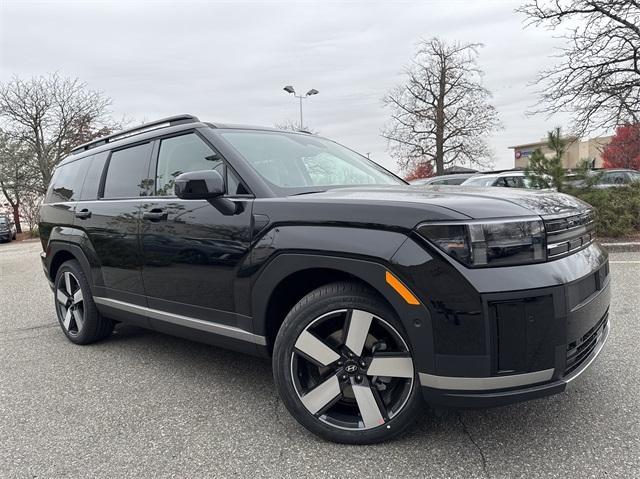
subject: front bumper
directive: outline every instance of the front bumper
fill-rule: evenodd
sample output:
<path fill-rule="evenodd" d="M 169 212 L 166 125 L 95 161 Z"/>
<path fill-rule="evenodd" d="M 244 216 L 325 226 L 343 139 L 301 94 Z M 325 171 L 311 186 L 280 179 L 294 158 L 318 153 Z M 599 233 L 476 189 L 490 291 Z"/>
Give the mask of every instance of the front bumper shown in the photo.
<path fill-rule="evenodd" d="M 470 408 L 494 407 L 543 397 L 563 392 L 568 384 L 582 374 L 600 354 L 609 336 L 610 324 L 607 313 L 598 331 L 594 346 L 577 367 L 568 374 L 554 379 L 555 369 L 551 369 L 507 376 L 479 378 L 463 378 L 443 377 L 420 373 L 419 377 L 424 398 L 431 405 L 441 407 Z"/>
<path fill-rule="evenodd" d="M 402 312 L 412 347 L 424 398 L 432 405 L 442 407 L 481 407 L 496 406 L 562 392 L 568 383 L 586 370 L 601 351 L 609 333 L 610 278 L 607 254 L 595 243 L 579 252 L 550 262 L 516 267 L 469 270 L 438 254 L 424 256 L 419 247 L 401 247 L 392 260 L 396 269 L 418 295 L 424 306 L 424 311 Z"/>

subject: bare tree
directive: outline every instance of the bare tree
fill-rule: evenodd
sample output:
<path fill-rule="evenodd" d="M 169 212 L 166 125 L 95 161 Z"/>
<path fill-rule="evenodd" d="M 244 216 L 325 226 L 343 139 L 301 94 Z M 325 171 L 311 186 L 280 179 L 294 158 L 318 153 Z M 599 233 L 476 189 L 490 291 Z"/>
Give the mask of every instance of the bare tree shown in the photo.
<path fill-rule="evenodd" d="M 391 110 L 391 120 L 382 133 L 388 139 L 390 153 L 397 160 L 400 167 L 405 170 L 421 163 L 435 164 L 437 174 L 442 174 L 446 165 L 463 164 L 484 166 L 490 161 L 491 153 L 486 141 L 486 136 L 501 127 L 496 110 L 489 102 L 491 94 L 482 84 L 482 72 L 477 65 L 477 56 L 481 44 L 448 43 L 438 38 L 421 41 L 410 67 L 406 69 L 406 83 L 395 88 L 382 100 Z"/>
<path fill-rule="evenodd" d="M 640 119 L 640 3 L 636 0 L 528 0 L 518 11 L 526 15 L 528 24 L 545 26 L 553 30 L 566 25 L 569 31 L 561 37 L 567 39 L 567 46 L 561 49 L 556 58 L 559 63 L 540 73 L 536 81 L 540 87 L 538 104 L 532 113 L 543 113 L 550 115 L 561 112 L 570 112 L 575 116 L 573 128 L 575 133 L 580 136 L 596 130 L 609 129 L 624 123 L 637 123 Z"/>
<path fill-rule="evenodd" d="M 16 228 L 18 233 L 22 233 L 20 211 L 24 196 L 35 189 L 35 183 L 33 171 L 30 166 L 30 151 L 27 146 L 19 141 L 13 139 L 0 131 L 0 192 L 6 199 L 9 204 Z"/>
<path fill-rule="evenodd" d="M 111 99 L 104 96 L 102 92 L 89 90 L 86 84 L 77 79 L 63 78 L 56 74 L 45 77 L 37 77 L 26 80 L 16 77 L 10 81 L 0 85 L 0 117 L 4 131 L 14 139 L 26 144 L 31 151 L 34 169 L 39 178 L 38 189 L 42 194 L 49 183 L 53 169 L 74 146 L 107 133 L 112 129 L 107 114 Z"/>
<path fill-rule="evenodd" d="M 20 212 L 21 216 L 25 221 L 30 232 L 31 236 L 35 236 L 39 220 L 39 211 L 43 196 L 36 193 L 26 193 L 21 199 L 21 203 Z"/>
<path fill-rule="evenodd" d="M 302 131 L 314 134 L 318 134 L 319 132 L 318 130 L 310 128 L 307 126 L 300 126 L 299 122 L 291 120 L 286 120 L 283 122 L 273 124 L 275 128 L 282 130 L 298 132 Z"/>

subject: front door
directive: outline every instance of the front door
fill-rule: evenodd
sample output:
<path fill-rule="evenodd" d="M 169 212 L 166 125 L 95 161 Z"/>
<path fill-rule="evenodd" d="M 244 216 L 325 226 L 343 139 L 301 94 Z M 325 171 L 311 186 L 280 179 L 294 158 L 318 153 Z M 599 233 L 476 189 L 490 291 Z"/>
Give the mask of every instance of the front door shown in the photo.
<path fill-rule="evenodd" d="M 157 140 L 150 177 L 155 177 L 154 195 L 146 199 L 142 206 L 141 239 L 143 254 L 143 277 L 149 308 L 192 318 L 233 326 L 237 326 L 235 287 L 239 269 L 249 250 L 252 200 L 248 192 L 218 152 L 194 131 Z M 183 200 L 174 196 L 174 178 L 183 172 L 217 169 L 227 180 L 227 196 L 238 204 L 237 214 L 225 215 L 205 200 Z"/>

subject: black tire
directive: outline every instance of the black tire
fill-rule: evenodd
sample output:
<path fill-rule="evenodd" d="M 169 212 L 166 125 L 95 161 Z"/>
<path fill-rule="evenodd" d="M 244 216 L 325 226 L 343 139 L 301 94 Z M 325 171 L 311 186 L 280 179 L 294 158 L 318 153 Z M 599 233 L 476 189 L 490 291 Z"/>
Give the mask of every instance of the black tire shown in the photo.
<path fill-rule="evenodd" d="M 329 441 L 352 444 L 370 444 L 388 440 L 401 433 L 423 413 L 423 404 L 419 383 L 406 333 L 395 312 L 370 289 L 361 284 L 349 282 L 338 282 L 323 286 L 311 292 L 301 299 L 287 315 L 279 331 L 274 345 L 273 366 L 275 383 L 282 400 L 289 411 L 299 423 L 313 433 Z M 380 320 L 401 336 L 412 370 L 403 379 L 403 401 L 393 416 L 384 414 L 384 423 L 378 422 L 365 428 L 365 420 L 358 403 L 354 406 L 340 403 L 347 400 L 348 388 L 364 385 L 355 383 L 357 377 L 351 376 L 344 382 L 346 368 L 344 360 L 336 360 L 332 366 L 336 368 L 342 363 L 341 369 L 335 375 L 340 378 L 340 396 L 326 405 L 324 410 L 313 413 L 304 405 L 297 388 L 301 388 L 298 373 L 294 374 L 294 363 L 297 357 L 306 358 L 296 348 L 301 334 L 306 334 L 321 319 L 346 309 L 346 315 L 353 315 L 355 311 L 371 314 L 376 322 Z M 362 419 L 360 429 L 340 427 L 326 420 L 332 408 L 354 407 L 357 412 L 353 417 Z M 369 373 L 365 372 L 364 382 L 376 397 L 380 412 L 386 409 L 381 404 L 380 396 L 376 391 L 373 381 L 369 382 Z M 335 343 L 337 332 L 326 338 L 332 342 L 332 350 L 351 355 L 346 345 L 340 346 Z M 353 316 L 345 316 L 342 339 L 346 338 Z M 363 368 L 368 349 L 364 341 L 360 354 Z M 333 368 L 324 377 L 335 381 Z M 367 325 L 365 336 L 370 339 L 372 333 Z M 319 378 L 315 387 L 326 379 Z M 362 382 L 362 376 L 358 375 L 357 380 Z M 371 353 L 375 354 L 375 344 Z"/>
<path fill-rule="evenodd" d="M 89 344 L 104 339 L 110 335 L 114 326 L 113 321 L 100 315 L 97 309 L 90 290 L 89 283 L 79 263 L 75 260 L 69 260 L 61 265 L 57 272 L 54 284 L 54 299 L 56 312 L 59 323 L 64 333 L 71 342 L 82 345 Z M 65 273 L 70 273 L 72 288 L 77 294 L 77 286 L 81 291 L 81 300 L 76 307 L 71 303 L 74 295 L 68 294 L 68 303 L 64 305 L 59 297 L 67 292 Z M 69 317 L 75 317 L 75 312 L 81 312 L 82 321 L 74 319 L 70 322 L 65 320 L 66 316 L 65 311 L 76 309 Z"/>

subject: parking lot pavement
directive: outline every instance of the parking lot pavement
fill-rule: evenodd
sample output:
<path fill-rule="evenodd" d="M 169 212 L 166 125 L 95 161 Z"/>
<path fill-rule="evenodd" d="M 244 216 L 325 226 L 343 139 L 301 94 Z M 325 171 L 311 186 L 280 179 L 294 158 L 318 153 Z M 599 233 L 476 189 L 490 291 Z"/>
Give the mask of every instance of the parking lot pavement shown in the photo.
<path fill-rule="evenodd" d="M 256 477 L 412 477 L 517 478 L 560 477 L 565 478 L 640 477 L 640 253 L 611 254 L 613 289 L 610 339 L 599 359 L 561 395 L 497 409 L 424 414 L 402 438 L 386 444 L 364 447 L 329 444 L 304 431 L 288 414 L 275 393 L 269 362 L 216 348 L 131 327 L 120 327 L 111 339 L 91 346 L 77 347 L 66 340 L 56 323 L 51 295 L 39 265 L 39 242 L 0 244 L 0 477 Z"/>

